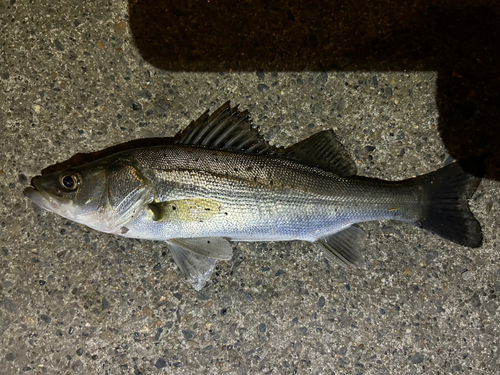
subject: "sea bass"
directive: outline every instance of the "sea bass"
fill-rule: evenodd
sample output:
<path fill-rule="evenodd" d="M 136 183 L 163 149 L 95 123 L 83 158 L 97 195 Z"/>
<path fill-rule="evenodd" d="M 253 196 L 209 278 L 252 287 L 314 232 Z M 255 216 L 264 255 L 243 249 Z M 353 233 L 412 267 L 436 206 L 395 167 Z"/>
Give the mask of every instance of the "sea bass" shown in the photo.
<path fill-rule="evenodd" d="M 227 241 L 277 241 L 300 240 L 315 243 L 329 259 L 347 267 L 364 265 L 361 250 L 365 232 L 352 224 L 375 220 L 398 220 L 426 229 L 461 245 L 478 248 L 482 243 L 481 226 L 468 208 L 468 200 L 474 193 L 481 180 L 481 171 L 471 174 L 456 162 L 434 172 L 415 178 L 397 182 L 373 180 L 356 176 L 355 164 L 331 130 L 320 132 L 288 148 L 277 148 L 268 144 L 252 124 L 247 111 L 240 111 L 228 102 L 210 116 L 207 110 L 201 117 L 175 136 L 169 145 L 129 149 L 77 167 L 36 176 L 23 193 L 34 203 L 47 210 L 100 231 L 131 238 L 165 241 L 169 244 L 173 258 L 184 275 L 190 278 L 195 289 L 201 289 L 209 278 L 217 260 L 229 260 L 232 256 L 232 245 Z"/>

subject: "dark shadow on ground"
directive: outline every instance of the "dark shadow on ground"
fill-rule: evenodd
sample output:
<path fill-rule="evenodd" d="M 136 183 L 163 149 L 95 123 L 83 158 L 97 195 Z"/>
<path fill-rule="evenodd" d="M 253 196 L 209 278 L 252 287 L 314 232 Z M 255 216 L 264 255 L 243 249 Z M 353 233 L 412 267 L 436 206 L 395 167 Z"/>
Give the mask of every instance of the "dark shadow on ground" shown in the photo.
<path fill-rule="evenodd" d="M 437 102 L 440 114 L 439 123 L 439 130 L 443 141 L 451 155 L 457 159 L 478 156 L 485 157 L 488 178 L 500 179 L 500 28 L 497 26 L 500 22 L 499 8 L 485 7 L 476 7 L 461 9 L 447 9 L 430 7 L 427 12 L 407 27 L 399 29 L 388 39 L 375 39 L 352 52 L 348 55 L 351 62 L 349 70 L 432 70 L 438 72 L 437 87 Z"/>
<path fill-rule="evenodd" d="M 438 71 L 438 88 L 437 97 L 440 114 L 439 127 L 442 138 L 452 156 L 458 158 L 481 156 L 486 159 L 488 177 L 500 180 L 500 128 L 498 122 L 500 111 L 500 2 L 488 0 L 462 1 L 431 0 L 390 2 L 384 1 L 303 1 L 297 0 L 225 1 L 129 0 L 130 25 L 135 43 L 145 60 L 162 69 L 173 71 L 294 71 L 301 70 Z"/>

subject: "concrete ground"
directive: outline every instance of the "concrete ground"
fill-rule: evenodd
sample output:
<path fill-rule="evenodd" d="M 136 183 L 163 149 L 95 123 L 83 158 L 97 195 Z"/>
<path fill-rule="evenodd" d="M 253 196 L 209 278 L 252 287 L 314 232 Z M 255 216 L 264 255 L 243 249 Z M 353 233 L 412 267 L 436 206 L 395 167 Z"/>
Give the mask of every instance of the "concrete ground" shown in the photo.
<path fill-rule="evenodd" d="M 77 153 L 95 151 L 132 139 L 172 136 L 207 109 L 213 110 L 229 99 L 252 112 L 254 121 L 273 145 L 289 145 L 321 130 L 334 128 L 365 176 L 396 180 L 422 174 L 441 167 L 451 159 L 439 135 L 436 97 L 437 73 L 430 71 L 229 72 L 165 72 L 144 61 L 134 46 L 128 27 L 127 3 L 116 1 L 23 2 L 11 0 L 0 3 L 0 271 L 0 374 L 197 374 L 294 374 L 499 374 L 500 354 L 498 294 L 500 290 L 499 240 L 497 233 L 500 227 L 499 182 L 485 178 L 470 204 L 483 229 L 485 244 L 479 249 L 463 248 L 419 229 L 395 222 L 369 223 L 360 226 L 369 234 L 365 254 L 367 269 L 350 272 L 326 261 L 322 254 L 306 243 L 234 243 L 234 260 L 220 264 L 207 287 L 197 293 L 179 273 L 164 243 L 131 240 L 100 233 L 32 206 L 22 193 L 30 178 L 49 165 L 60 162 Z"/>

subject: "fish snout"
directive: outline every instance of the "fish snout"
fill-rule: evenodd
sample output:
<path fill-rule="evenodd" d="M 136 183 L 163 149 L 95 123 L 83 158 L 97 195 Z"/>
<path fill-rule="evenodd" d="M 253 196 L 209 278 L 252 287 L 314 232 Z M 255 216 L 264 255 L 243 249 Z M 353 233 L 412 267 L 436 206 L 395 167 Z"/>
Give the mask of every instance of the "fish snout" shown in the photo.
<path fill-rule="evenodd" d="M 23 194 L 31 201 L 35 204 L 39 206 L 50 210 L 54 208 L 51 206 L 52 200 L 50 197 L 50 195 L 42 185 L 40 179 L 43 176 L 37 175 L 32 178 L 29 186 L 23 190 Z"/>
<path fill-rule="evenodd" d="M 41 175 L 37 175 L 33 177 L 32 178 L 30 182 L 31 187 L 35 188 L 36 190 L 36 180 L 37 180 L 42 177 Z"/>

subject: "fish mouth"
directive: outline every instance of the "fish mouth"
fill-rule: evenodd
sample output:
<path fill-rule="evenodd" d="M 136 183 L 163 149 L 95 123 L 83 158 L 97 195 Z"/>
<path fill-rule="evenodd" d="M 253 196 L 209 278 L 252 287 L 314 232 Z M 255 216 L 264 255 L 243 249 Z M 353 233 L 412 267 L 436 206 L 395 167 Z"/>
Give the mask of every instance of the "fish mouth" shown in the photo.
<path fill-rule="evenodd" d="M 23 194 L 31 201 L 35 204 L 50 211 L 54 211 L 57 201 L 44 189 L 39 185 L 37 180 L 43 176 L 34 176 L 31 181 L 31 185 L 24 189 Z"/>
<path fill-rule="evenodd" d="M 37 185 L 36 184 L 36 180 L 42 176 L 36 176 L 31 179 L 31 185 L 25 188 L 23 192 L 24 195 L 34 203 L 40 206 L 43 206 L 43 203 L 46 202 L 48 197 L 44 196 L 44 194 L 39 190 Z"/>
<path fill-rule="evenodd" d="M 37 175 L 32 178 L 30 182 L 30 186 L 26 187 L 23 192 L 25 196 L 27 196 L 29 199 L 33 194 L 35 192 L 40 193 L 36 184 L 36 180 L 43 176 L 39 175 Z"/>
<path fill-rule="evenodd" d="M 31 187 L 26 187 L 23 192 L 24 195 L 34 203 L 40 206 L 42 205 L 42 200 L 46 200 L 45 199 L 39 191 L 34 187 L 29 186 Z"/>

